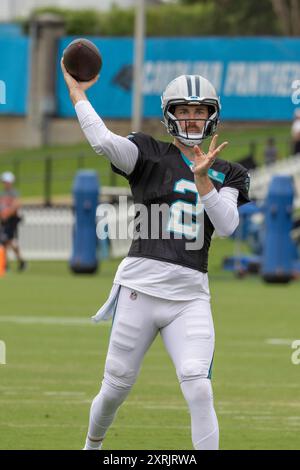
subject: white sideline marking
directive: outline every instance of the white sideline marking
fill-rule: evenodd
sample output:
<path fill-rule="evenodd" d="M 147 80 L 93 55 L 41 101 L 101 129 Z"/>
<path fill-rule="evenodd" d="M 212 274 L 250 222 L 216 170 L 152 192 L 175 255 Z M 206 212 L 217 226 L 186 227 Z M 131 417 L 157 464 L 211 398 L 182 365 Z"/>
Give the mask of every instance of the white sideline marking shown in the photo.
<path fill-rule="evenodd" d="M 88 318 L 72 317 L 49 317 L 27 316 L 0 316 L 0 322 L 4 323 L 27 324 L 31 324 L 50 325 L 73 326 L 94 326 L 95 324 L 92 320 Z M 110 322 L 102 322 L 101 325 L 110 326 Z"/>
<path fill-rule="evenodd" d="M 43 392 L 43 395 L 47 396 L 60 397 L 69 397 L 74 398 L 78 397 L 81 398 L 86 396 L 86 394 L 85 392 L 81 392 L 63 391 L 51 391 L 47 392 Z"/>
<path fill-rule="evenodd" d="M 288 345 L 290 346 L 294 340 L 292 339 L 273 338 L 272 338 L 270 339 L 266 339 L 265 342 L 270 345 L 276 345 L 280 346 L 284 345 Z"/>
<path fill-rule="evenodd" d="M 70 428 L 74 429 L 74 424 L 31 424 L 33 423 L 28 424 L 24 423 L 25 424 L 17 424 L 4 422 L 0 422 L 0 426 L 15 428 Z M 122 428 L 136 429 L 169 429 L 173 430 L 182 429 L 190 429 L 190 426 L 180 425 L 157 425 L 141 424 L 137 425 L 133 424 L 122 424 Z M 86 425 L 76 425 L 76 428 L 86 429 Z M 116 425 L 112 425 L 112 429 L 117 429 L 121 426 Z"/>
<path fill-rule="evenodd" d="M 61 428 L 70 429 L 74 429 L 74 424 L 68 424 L 62 423 L 56 424 L 48 423 L 44 424 L 38 423 L 34 424 L 30 423 L 24 423 L 20 424 L 8 422 L 0 422 L 0 427 L 21 429 L 48 428 L 55 428 L 59 429 Z M 163 429 L 170 430 L 189 430 L 191 426 L 187 425 L 161 425 L 137 424 L 123 424 L 121 425 L 115 424 L 111 426 L 111 429 L 150 429 L 159 430 Z M 256 425 L 254 423 L 250 425 L 252 430 L 263 431 L 279 432 L 283 430 L 287 432 L 295 432 L 295 429 L 290 428 L 291 423 L 281 423 L 280 426 L 276 426 L 272 425 L 272 427 Z M 78 425 L 77 423 L 76 428 L 79 429 L 86 429 L 86 425 Z"/>

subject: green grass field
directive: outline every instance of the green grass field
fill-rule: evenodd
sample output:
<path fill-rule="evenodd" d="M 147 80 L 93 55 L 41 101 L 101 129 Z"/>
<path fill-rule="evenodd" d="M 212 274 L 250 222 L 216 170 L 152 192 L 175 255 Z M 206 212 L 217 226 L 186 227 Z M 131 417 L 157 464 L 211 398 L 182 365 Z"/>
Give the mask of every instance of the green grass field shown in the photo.
<path fill-rule="evenodd" d="M 7 364 L 0 367 L 0 449 L 81 449 L 84 443 L 91 400 L 97 393 L 101 379 L 110 330 L 110 322 L 97 325 L 89 324 L 89 318 L 104 301 L 110 289 L 113 276 L 119 261 L 105 261 L 96 276 L 73 276 L 64 262 L 31 262 L 26 272 L 19 274 L 12 269 L 0 282 L 1 309 L 0 314 L 0 340 L 5 341 L 7 350 Z M 300 338 L 300 318 L 299 314 L 300 294 L 299 283 L 295 282 L 287 286 L 264 285 L 259 278 L 250 277 L 240 281 L 219 269 L 223 254 L 231 254 L 233 248 L 229 240 L 215 240 L 212 247 L 210 269 L 210 283 L 216 334 L 216 350 L 213 373 L 215 404 L 220 426 L 221 449 L 299 449 L 300 422 L 299 379 L 300 367 L 291 363 L 292 350 L 289 341 Z M 104 449 L 191 449 L 188 411 L 180 390 L 172 364 L 158 337 L 146 356 L 140 376 L 128 399 L 122 407 L 105 440 Z M 269 339 L 287 340 L 280 345 L 268 344 Z"/>

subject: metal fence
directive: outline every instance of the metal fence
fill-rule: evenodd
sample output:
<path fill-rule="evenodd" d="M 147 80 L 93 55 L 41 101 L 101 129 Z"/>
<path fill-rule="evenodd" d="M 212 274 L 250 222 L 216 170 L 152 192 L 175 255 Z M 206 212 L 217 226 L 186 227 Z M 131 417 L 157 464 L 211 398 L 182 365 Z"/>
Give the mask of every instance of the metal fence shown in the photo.
<path fill-rule="evenodd" d="M 72 250 L 72 234 L 74 223 L 74 216 L 72 206 L 57 206 L 51 207 L 23 206 L 21 213 L 23 219 L 19 229 L 20 246 L 25 258 L 29 260 L 66 260 L 70 259 Z M 271 179 L 274 174 L 289 174 L 293 175 L 297 192 L 295 204 L 296 209 L 300 207 L 300 154 L 266 167 L 259 168 L 251 172 L 251 197 L 261 199 L 265 197 L 268 186 Z M 119 196 L 127 197 L 123 199 L 132 203 L 132 199 L 127 200 L 131 192 L 126 188 L 102 187 L 102 195 L 104 200 L 109 201 L 115 201 L 116 211 L 118 219 L 117 222 L 122 233 L 127 233 L 128 225 L 130 221 L 128 218 L 127 203 L 123 207 L 120 203 Z M 113 258 L 126 256 L 131 242 L 131 239 L 121 239 L 110 237 L 109 244 L 109 256 Z M 116 221 L 108 217 L 108 232 L 112 233 L 112 224 Z M 99 247 L 102 245 L 99 239 Z"/>
<path fill-rule="evenodd" d="M 275 162 L 271 165 L 260 167 L 252 171 L 251 172 L 250 197 L 258 200 L 262 200 L 266 197 L 271 179 L 276 175 L 289 175 L 293 177 L 296 196 L 294 203 L 294 209 L 300 209 L 300 154 L 291 156 L 283 160 Z"/>
<path fill-rule="evenodd" d="M 21 211 L 22 219 L 19 230 L 19 237 L 22 253 L 26 260 L 65 260 L 70 258 L 72 247 L 72 229 L 74 222 L 74 216 L 70 207 L 48 208 L 26 207 Z"/>
<path fill-rule="evenodd" d="M 33 155 L 13 156 L 8 158 L 0 156 L 0 173 L 7 171 L 12 171 L 16 177 L 16 185 L 22 197 L 29 197 L 37 200 L 42 204 L 48 207 L 57 202 L 55 196 L 60 195 L 71 195 L 74 178 L 78 170 L 90 168 L 95 169 L 98 173 L 101 186 L 124 187 L 128 188 L 128 184 L 123 177 L 118 175 L 111 170 L 109 162 L 103 157 L 97 157 L 93 151 L 78 151 L 73 153 L 67 149 L 68 154 L 64 154 L 64 150 L 60 149 L 58 153 L 51 155 L 50 151 L 47 156 L 41 155 Z M 239 154 L 239 158 L 234 158 L 247 167 L 247 163 L 261 164 L 263 160 L 263 156 L 265 141 L 265 137 L 257 137 L 255 140 L 241 139 L 237 138 L 230 142 L 230 148 L 234 155 Z M 291 154 L 291 144 L 289 136 L 285 137 L 276 137 L 276 142 L 279 154 L 280 160 L 287 155 Z"/>
<path fill-rule="evenodd" d="M 98 157 L 93 153 L 80 152 L 73 155 L 64 155 L 30 156 L 16 156 L 8 158 L 0 158 L 0 174 L 5 171 L 12 171 L 16 178 L 16 185 L 22 197 L 36 198 L 45 206 L 51 206 L 53 202 L 53 196 L 58 195 L 71 195 L 73 182 L 77 171 L 88 168 L 95 169 L 99 174 L 101 185 L 108 186 L 124 186 L 126 183 L 123 178 L 112 171 L 108 161 L 102 157 Z"/>
<path fill-rule="evenodd" d="M 69 260 L 72 252 L 72 237 L 74 222 L 74 216 L 72 208 L 67 206 L 63 207 L 40 207 L 28 206 L 23 208 L 21 212 L 22 220 L 19 229 L 19 240 L 22 253 L 26 260 Z M 113 258 L 123 257 L 127 255 L 131 241 L 128 239 L 112 239 L 109 239 L 109 252 L 106 256 Z M 123 233 L 127 230 L 128 220 L 126 212 L 118 211 L 119 215 L 118 223 L 123 227 Z M 101 253 L 101 250 L 102 243 L 99 239 L 99 249 Z M 108 218 L 108 226 L 111 222 Z"/>

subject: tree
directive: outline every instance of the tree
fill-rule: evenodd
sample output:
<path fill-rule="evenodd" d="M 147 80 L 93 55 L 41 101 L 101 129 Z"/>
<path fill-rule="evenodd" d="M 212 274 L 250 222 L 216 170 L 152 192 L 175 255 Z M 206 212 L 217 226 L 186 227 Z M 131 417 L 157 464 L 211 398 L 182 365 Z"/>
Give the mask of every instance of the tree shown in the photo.
<path fill-rule="evenodd" d="M 237 0 L 176 0 L 180 4 L 192 6 L 199 5 L 210 5 L 214 12 L 214 26 L 215 34 L 232 36 L 233 35 L 245 35 L 249 36 L 258 35 L 279 35 L 281 31 L 278 19 L 273 9 L 272 0 L 243 0 L 238 2 Z M 300 0 L 293 0 L 297 2 Z"/>
<path fill-rule="evenodd" d="M 277 17 L 283 33 L 288 36 L 296 36 L 300 35 L 300 0 L 271 0 L 274 12 Z"/>

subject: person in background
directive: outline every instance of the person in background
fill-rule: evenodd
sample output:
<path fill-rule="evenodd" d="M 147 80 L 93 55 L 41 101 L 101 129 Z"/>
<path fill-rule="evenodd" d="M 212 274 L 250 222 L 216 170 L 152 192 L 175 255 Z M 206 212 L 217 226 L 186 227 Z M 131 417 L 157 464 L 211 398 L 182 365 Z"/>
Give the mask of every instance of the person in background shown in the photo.
<path fill-rule="evenodd" d="M 1 243 L 4 247 L 7 255 L 8 249 L 12 249 L 17 259 L 19 271 L 24 271 L 26 264 L 21 255 L 17 239 L 17 231 L 18 225 L 21 219 L 19 216 L 19 210 L 21 205 L 18 193 L 14 188 L 15 178 L 14 174 L 10 172 L 4 172 L 1 176 L 1 181 L 3 185 L 3 190 L 0 194 L 0 222 L 1 226 L 0 230 L 1 236 Z"/>
<path fill-rule="evenodd" d="M 295 155 L 300 153 L 300 108 L 297 108 L 294 113 L 294 118 L 291 129 L 292 147 L 292 154 Z"/>
<path fill-rule="evenodd" d="M 277 150 L 275 139 L 272 137 L 271 137 L 267 139 L 266 145 L 264 151 L 264 161 L 265 165 L 270 165 L 276 162 L 278 158 L 278 148 Z"/>

